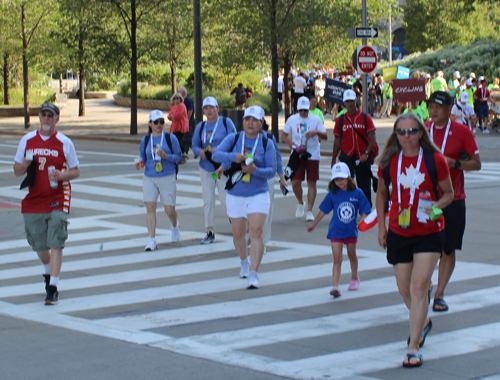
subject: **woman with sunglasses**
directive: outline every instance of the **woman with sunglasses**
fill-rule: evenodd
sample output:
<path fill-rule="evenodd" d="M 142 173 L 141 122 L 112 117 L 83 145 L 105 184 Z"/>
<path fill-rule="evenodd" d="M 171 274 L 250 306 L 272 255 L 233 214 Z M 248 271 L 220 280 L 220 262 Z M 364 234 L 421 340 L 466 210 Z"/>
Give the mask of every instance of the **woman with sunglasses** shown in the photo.
<path fill-rule="evenodd" d="M 159 195 L 161 203 L 163 203 L 165 211 L 172 224 L 172 242 L 178 242 L 180 237 L 178 217 L 175 207 L 176 201 L 176 164 L 180 162 L 182 158 L 182 152 L 178 141 L 174 134 L 170 134 L 163 131 L 165 120 L 163 112 L 159 110 L 154 110 L 150 113 L 149 122 L 149 135 L 143 138 L 140 145 L 140 156 L 145 168 L 143 183 L 143 197 L 147 210 L 146 222 L 150 240 L 144 250 L 151 251 L 158 249 L 155 237 L 157 200 Z M 142 164 L 136 162 L 136 169 L 139 170 Z"/>
<path fill-rule="evenodd" d="M 167 117 L 172 123 L 170 127 L 170 133 L 174 134 L 179 142 L 182 152 L 182 160 L 179 164 L 184 164 L 188 158 L 188 154 L 189 148 L 185 142 L 185 134 L 189 132 L 189 123 L 187 115 L 187 111 L 186 107 L 183 102 L 184 100 L 183 96 L 177 91 L 171 98 L 171 107 L 169 113 Z"/>
<path fill-rule="evenodd" d="M 444 157 L 436 146 L 431 141 L 426 128 L 417 115 L 408 113 L 398 117 L 394 125 L 394 129 L 385 146 L 384 150 L 378 159 L 379 165 L 378 173 L 379 183 L 376 200 L 379 232 L 378 239 L 380 246 L 387 250 L 387 260 L 393 267 L 399 292 L 410 312 L 410 337 L 408 341 L 408 353 L 403 362 L 403 367 L 419 367 L 424 359 L 418 352 L 423 345 L 427 334 L 432 327 L 432 323 L 427 316 L 432 274 L 440 257 L 443 247 L 444 218 L 439 211 L 453 201 L 453 191 L 448 166 Z M 387 231 L 385 210 L 389 192 L 388 187 L 392 183 L 392 191 L 389 196 L 392 204 L 389 214 L 389 231 Z"/>
<path fill-rule="evenodd" d="M 264 115 L 263 109 L 259 106 L 252 106 L 245 110 L 243 121 L 244 132 L 228 135 L 214 151 L 212 157 L 217 162 L 228 162 L 241 164 L 241 176 L 231 175 L 229 179 L 235 185 L 227 191 L 226 203 L 227 213 L 231 221 L 234 246 L 241 260 L 240 278 L 248 278 L 248 289 L 259 289 L 258 271 L 264 252 L 264 244 L 263 231 L 270 205 L 268 179 L 275 176 L 275 149 L 272 141 L 268 140 L 267 135 L 261 133 Z M 251 242 L 250 249 L 250 257 L 248 257 L 246 236 L 247 220 L 249 225 L 249 234 Z"/>

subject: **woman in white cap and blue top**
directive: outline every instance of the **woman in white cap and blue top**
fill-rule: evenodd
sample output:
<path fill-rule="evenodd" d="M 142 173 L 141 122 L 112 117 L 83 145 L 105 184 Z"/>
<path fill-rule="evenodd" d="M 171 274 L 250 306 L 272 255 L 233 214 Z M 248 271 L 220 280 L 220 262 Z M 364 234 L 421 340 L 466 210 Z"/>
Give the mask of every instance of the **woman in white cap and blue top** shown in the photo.
<path fill-rule="evenodd" d="M 213 153 L 213 159 L 218 162 L 231 162 L 241 164 L 242 178 L 234 183 L 233 187 L 228 190 L 226 199 L 227 213 L 231 220 L 234 244 L 241 261 L 240 278 L 248 278 L 248 289 L 259 288 L 258 271 L 264 250 L 263 230 L 270 204 L 268 179 L 275 175 L 274 161 L 275 157 L 275 149 L 273 144 L 265 135 L 261 133 L 263 114 L 262 108 L 258 106 L 253 106 L 246 109 L 243 119 L 244 131 L 237 134 L 226 137 Z M 248 257 L 246 236 L 247 220 L 249 225 L 249 234 L 251 242 L 250 251 L 250 257 Z"/>
<path fill-rule="evenodd" d="M 198 124 L 193 134 L 192 141 L 192 149 L 196 157 L 200 156 L 199 166 L 204 206 L 205 228 L 207 229 L 207 233 L 200 243 L 207 244 L 215 242 L 214 226 L 215 202 L 215 192 L 217 187 L 221 204 L 225 207 L 226 199 L 225 180 L 220 177 L 225 169 L 222 165 L 218 166 L 209 160 L 216 147 L 223 141 L 226 136 L 236 133 L 236 129 L 231 119 L 224 117 L 218 115 L 219 109 L 217 100 L 213 97 L 209 96 L 204 99 L 203 104 L 203 111 L 207 120 Z"/>
<path fill-rule="evenodd" d="M 172 242 L 178 242 L 180 237 L 178 217 L 175 209 L 176 199 L 176 165 L 181 161 L 182 157 L 181 149 L 178 141 L 175 135 L 166 133 L 163 129 L 165 122 L 165 118 L 163 112 L 159 110 L 154 110 L 150 113 L 149 122 L 149 126 L 150 134 L 142 139 L 139 150 L 141 159 L 144 164 L 145 169 L 143 181 L 143 198 L 146 205 L 147 211 L 146 221 L 150 240 L 145 249 L 147 251 L 152 251 L 157 249 L 157 245 L 155 237 L 156 225 L 156 212 L 158 195 L 172 224 Z M 136 163 L 136 169 L 139 170 L 141 166 L 140 163 Z"/>

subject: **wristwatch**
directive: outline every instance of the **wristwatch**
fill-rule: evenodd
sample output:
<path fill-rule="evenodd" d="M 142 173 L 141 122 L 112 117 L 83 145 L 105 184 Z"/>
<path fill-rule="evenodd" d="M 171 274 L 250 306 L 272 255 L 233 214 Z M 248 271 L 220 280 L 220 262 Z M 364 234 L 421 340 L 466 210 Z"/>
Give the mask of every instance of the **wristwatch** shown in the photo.
<path fill-rule="evenodd" d="M 369 155 L 369 151 L 367 150 L 365 150 L 365 154 Z"/>
<path fill-rule="evenodd" d="M 456 160 L 455 163 L 454 167 L 455 169 L 459 169 L 461 166 L 461 162 L 460 160 Z"/>

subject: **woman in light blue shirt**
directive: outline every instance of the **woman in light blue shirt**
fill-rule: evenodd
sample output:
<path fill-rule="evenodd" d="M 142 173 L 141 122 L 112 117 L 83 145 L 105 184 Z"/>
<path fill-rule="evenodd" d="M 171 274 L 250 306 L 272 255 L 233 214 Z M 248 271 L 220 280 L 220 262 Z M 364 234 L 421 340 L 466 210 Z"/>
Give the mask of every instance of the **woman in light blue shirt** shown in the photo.
<path fill-rule="evenodd" d="M 275 149 L 273 143 L 261 132 L 264 115 L 263 109 L 258 106 L 253 106 L 246 109 L 243 119 L 244 132 L 227 136 L 214 151 L 212 157 L 216 162 L 231 162 L 233 174 L 229 176 L 228 181 L 229 189 L 227 193 L 226 201 L 227 213 L 231 220 L 234 244 L 241 261 L 240 278 L 248 278 L 248 289 L 259 288 L 258 273 L 259 266 L 264 252 L 264 245 L 263 230 L 270 205 L 268 179 L 275 175 Z M 250 257 L 248 257 L 246 236 L 247 220 L 249 225 L 249 233 L 251 242 L 250 251 Z"/>

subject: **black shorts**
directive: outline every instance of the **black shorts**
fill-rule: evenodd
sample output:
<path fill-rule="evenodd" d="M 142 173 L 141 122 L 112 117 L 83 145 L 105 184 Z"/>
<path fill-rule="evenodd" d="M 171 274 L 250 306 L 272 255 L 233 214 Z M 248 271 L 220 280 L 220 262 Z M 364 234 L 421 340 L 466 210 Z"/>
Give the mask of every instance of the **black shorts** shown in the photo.
<path fill-rule="evenodd" d="M 429 252 L 435 252 L 441 254 L 443 250 L 444 234 L 443 232 L 437 232 L 426 235 L 407 237 L 399 235 L 389 229 L 386 240 L 387 244 L 387 261 L 393 265 L 401 263 L 409 263 L 413 261 L 413 255 L 418 253 Z"/>
<path fill-rule="evenodd" d="M 445 220 L 445 230 L 444 250 L 445 254 L 450 255 L 453 251 L 462 249 L 463 236 L 465 231 L 466 219 L 466 211 L 465 200 L 458 200 L 452 202 L 450 205 L 443 209 L 443 213 Z"/>

